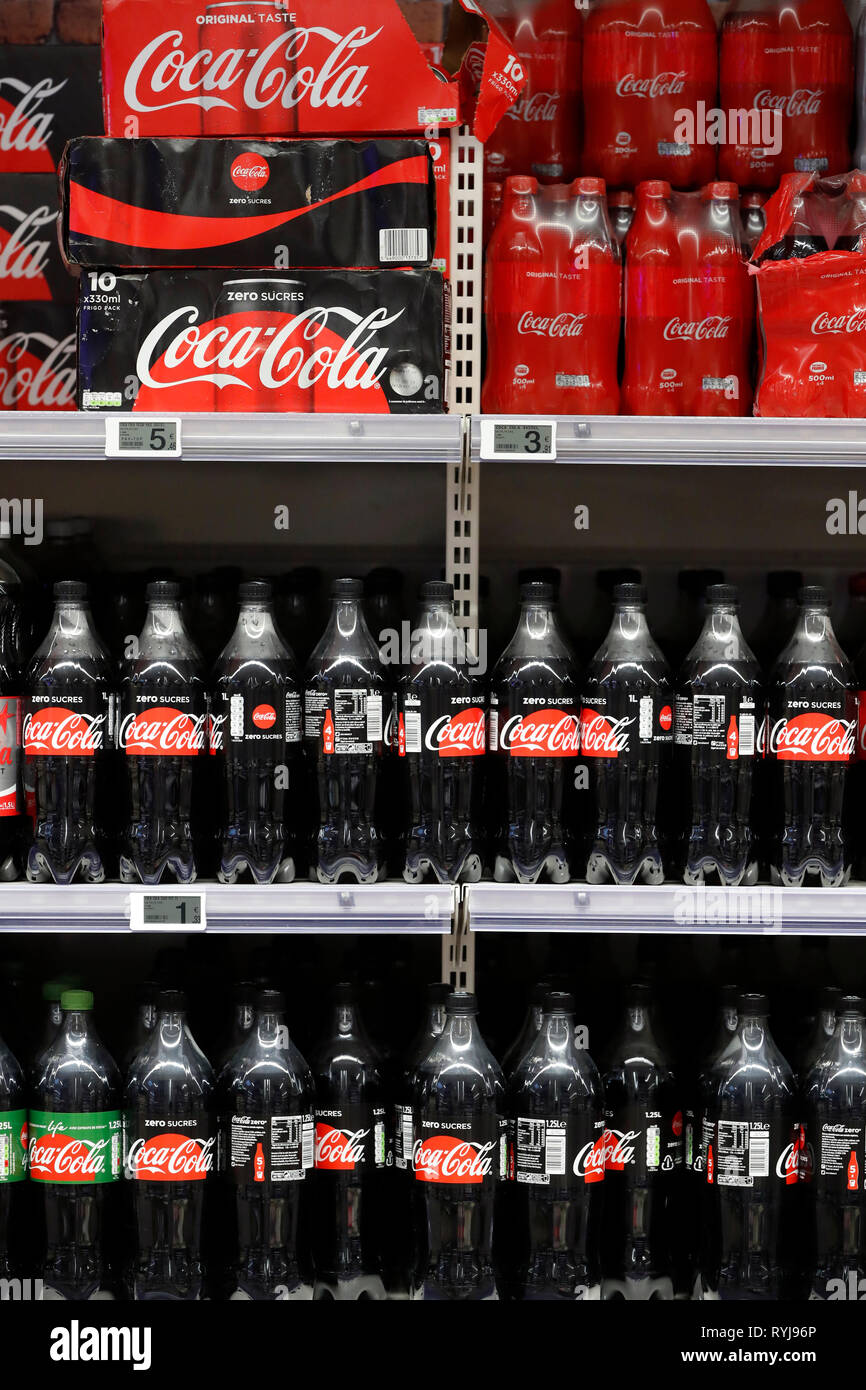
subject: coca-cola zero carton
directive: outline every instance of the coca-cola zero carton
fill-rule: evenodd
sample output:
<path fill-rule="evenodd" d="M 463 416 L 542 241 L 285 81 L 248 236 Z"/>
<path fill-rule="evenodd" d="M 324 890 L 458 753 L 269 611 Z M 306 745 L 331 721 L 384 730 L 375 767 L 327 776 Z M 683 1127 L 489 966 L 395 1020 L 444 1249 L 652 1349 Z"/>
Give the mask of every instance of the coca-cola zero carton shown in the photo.
<path fill-rule="evenodd" d="M 52 174 L 57 169 L 66 142 L 74 136 L 99 134 L 102 128 L 100 54 L 99 46 L 76 47 L 0 44 L 0 174 Z"/>
<path fill-rule="evenodd" d="M 315 271 L 252 273 L 205 271 L 163 271 L 117 276 L 110 272 L 85 271 L 79 309 L 79 405 L 81 409 L 134 410 L 440 413 L 444 410 L 447 324 L 445 286 L 441 274 L 431 271 Z"/>
<path fill-rule="evenodd" d="M 20 301 L 59 301 L 74 302 L 77 294 L 77 279 L 66 270 L 61 256 L 57 233 L 59 209 L 56 180 L 52 174 L 0 176 L 0 302 Z"/>
<path fill-rule="evenodd" d="M 76 406 L 76 363 L 75 309 L 72 305 L 47 302 L 0 303 L 0 410 L 74 410 Z"/>

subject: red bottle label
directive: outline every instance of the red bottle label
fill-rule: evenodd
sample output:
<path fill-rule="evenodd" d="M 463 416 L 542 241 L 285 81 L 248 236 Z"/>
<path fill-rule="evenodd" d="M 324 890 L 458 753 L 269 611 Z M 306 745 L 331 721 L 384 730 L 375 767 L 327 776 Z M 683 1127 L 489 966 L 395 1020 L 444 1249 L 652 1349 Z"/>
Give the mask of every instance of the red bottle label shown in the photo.
<path fill-rule="evenodd" d="M 108 713 L 89 714 L 81 710 L 60 705 L 30 706 L 24 721 L 23 729 L 24 749 L 26 757 L 92 757 L 106 746 L 108 729 Z"/>
<path fill-rule="evenodd" d="M 155 757 L 196 756 L 204 751 L 206 738 L 206 715 L 194 716 L 185 710 L 170 706 L 154 706 L 125 716 L 121 723 L 119 735 L 120 746 L 127 756 L 150 756 Z"/>

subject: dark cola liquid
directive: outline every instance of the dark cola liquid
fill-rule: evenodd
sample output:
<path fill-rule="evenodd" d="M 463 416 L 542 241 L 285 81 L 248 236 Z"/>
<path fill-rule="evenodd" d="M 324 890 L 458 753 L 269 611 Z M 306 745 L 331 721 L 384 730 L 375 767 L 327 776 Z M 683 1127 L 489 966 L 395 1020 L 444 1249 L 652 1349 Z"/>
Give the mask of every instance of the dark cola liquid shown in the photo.
<path fill-rule="evenodd" d="M 383 1188 L 386 1154 L 387 1100 L 381 1062 L 360 1021 L 352 992 L 348 986 L 339 986 L 329 1036 L 317 1049 L 312 1064 L 315 1081 L 316 1170 L 313 1176 L 314 1250 L 317 1299 L 381 1299 L 385 1296 L 382 1276 L 385 1209 Z"/>
<path fill-rule="evenodd" d="M 124 762 L 127 797 L 127 819 L 121 863 L 122 880 L 158 884 L 167 872 L 181 884 L 194 881 L 199 868 L 192 828 L 194 805 L 201 801 L 207 751 L 207 699 L 201 659 L 184 626 L 179 604 L 179 586 L 161 581 L 149 587 L 149 612 L 139 643 L 139 656 L 126 662 L 121 681 L 118 743 Z"/>
<path fill-rule="evenodd" d="M 376 882 L 385 863 L 380 808 L 383 762 L 388 753 L 384 725 L 392 703 L 377 647 L 360 612 L 361 584 L 355 580 L 337 580 L 330 622 L 307 667 L 304 702 L 304 747 L 307 787 L 313 825 L 311 841 L 311 875 L 328 884 L 345 876 L 363 882 Z"/>
<path fill-rule="evenodd" d="M 486 734 L 486 701 L 483 683 L 469 668 L 464 636 L 458 631 L 451 612 L 454 591 L 450 585 L 435 583 L 423 586 L 424 605 L 413 634 L 418 656 L 399 686 L 397 753 L 403 765 L 409 810 L 404 877 L 409 882 L 419 882 L 429 875 L 441 882 L 476 881 L 481 877 L 481 796 Z"/>
<path fill-rule="evenodd" d="M 0 1037 L 0 1278 L 20 1277 L 23 1247 L 26 1187 L 26 1140 L 27 1098 L 23 1074 L 19 1064 Z"/>
<path fill-rule="evenodd" d="M 684 1121 L 677 1084 L 652 1035 L 647 998 L 635 995 L 628 1007 L 625 1027 L 604 1068 L 606 1119 L 602 1258 L 604 1278 L 603 1294 L 606 1299 L 634 1298 L 636 1284 L 639 1297 L 672 1299 L 672 1231 L 683 1161 Z"/>
<path fill-rule="evenodd" d="M 220 810 L 220 881 L 233 882 L 247 870 L 255 883 L 288 882 L 295 876 L 291 850 L 293 827 L 287 824 L 288 804 L 303 801 L 300 762 L 302 692 L 294 659 L 274 626 L 269 584 L 241 586 L 242 607 L 235 633 L 224 650 L 215 668 L 210 725 L 210 748 L 216 764 Z"/>
<path fill-rule="evenodd" d="M 522 588 L 523 607 L 517 632 L 495 668 L 491 684 L 489 802 L 494 829 L 496 879 L 534 882 L 545 876 L 556 882 L 566 882 L 570 878 L 576 808 L 575 773 L 578 759 L 580 709 L 574 658 L 557 625 L 550 586 L 532 583 Z"/>
<path fill-rule="evenodd" d="M 808 875 L 825 885 L 837 886 L 847 881 L 851 865 L 846 820 L 846 791 L 849 768 L 855 758 L 857 725 L 856 683 L 854 673 L 835 641 L 825 602 L 818 591 L 803 591 L 818 594 L 802 606 L 798 626 L 773 675 L 768 697 L 767 750 L 773 834 L 771 849 L 771 873 L 774 881 L 786 886 L 802 884 Z"/>
<path fill-rule="evenodd" d="M 866 1293 L 866 1158 L 864 1151 L 864 1127 L 866 1123 L 866 1053 L 862 999 L 844 998 L 833 1038 L 828 1040 L 823 1056 L 826 1064 L 806 1076 L 803 1089 L 808 1165 L 803 1195 L 809 1217 L 806 1247 L 811 1297 L 831 1301 L 861 1301 Z"/>

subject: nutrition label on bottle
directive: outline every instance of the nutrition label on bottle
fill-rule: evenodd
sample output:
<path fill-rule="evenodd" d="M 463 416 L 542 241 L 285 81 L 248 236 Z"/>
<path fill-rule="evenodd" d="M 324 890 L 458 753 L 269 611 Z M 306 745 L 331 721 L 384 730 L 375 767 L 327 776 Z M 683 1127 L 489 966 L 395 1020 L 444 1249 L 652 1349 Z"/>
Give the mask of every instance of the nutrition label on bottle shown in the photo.
<path fill-rule="evenodd" d="M 229 1143 L 228 1164 L 233 1180 L 240 1185 L 267 1181 L 278 1182 L 302 1181 L 314 1164 L 314 1117 L 310 1115 L 256 1117 L 243 1115 L 232 1117 Z"/>
<path fill-rule="evenodd" d="M 531 1118 L 518 1118 L 516 1122 L 515 1151 L 515 1178 L 519 1183 L 548 1185 L 551 1177 L 565 1175 L 567 1164 L 567 1129 L 564 1121 L 548 1121 Z"/>
<path fill-rule="evenodd" d="M 864 1128 L 841 1124 L 825 1124 L 821 1126 L 818 1170 L 822 1178 L 844 1175 L 846 1188 L 857 1191 L 863 1179 Z"/>
<path fill-rule="evenodd" d="M 747 1122 L 731 1121 L 719 1121 L 716 1131 L 716 1181 L 719 1186 L 753 1186 L 754 1179 L 770 1176 L 770 1130 L 768 1125 L 751 1125 Z"/>
<path fill-rule="evenodd" d="M 381 692 L 364 689 L 335 689 L 330 696 L 327 692 L 307 691 L 305 699 L 305 736 L 309 738 L 324 738 L 325 751 L 335 754 L 371 754 L 374 750 L 374 745 L 383 742 L 383 698 Z"/>

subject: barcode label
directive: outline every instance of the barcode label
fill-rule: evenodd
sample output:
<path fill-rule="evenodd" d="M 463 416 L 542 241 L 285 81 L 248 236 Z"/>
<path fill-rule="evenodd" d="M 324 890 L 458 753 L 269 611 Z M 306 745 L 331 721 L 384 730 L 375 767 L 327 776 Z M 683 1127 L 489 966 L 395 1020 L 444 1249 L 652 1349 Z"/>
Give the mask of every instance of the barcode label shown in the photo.
<path fill-rule="evenodd" d="M 689 144 L 683 143 L 659 141 L 657 147 L 659 156 L 666 157 L 685 157 L 690 156 L 692 152 Z"/>
<path fill-rule="evenodd" d="M 582 388 L 588 389 L 591 384 L 589 374 L 577 375 L 557 373 L 555 379 L 555 384 L 557 389 Z"/>
<path fill-rule="evenodd" d="M 769 1175 L 770 1136 L 769 1131 L 752 1129 L 750 1134 L 749 1151 L 749 1177 L 765 1177 Z"/>
<path fill-rule="evenodd" d="M 497 708 L 490 708 L 488 720 L 488 737 L 489 749 L 494 752 L 498 750 L 499 712 Z"/>
<path fill-rule="evenodd" d="M 640 698 L 639 709 L 639 738 L 643 741 L 651 741 L 653 734 L 653 696 L 645 696 Z"/>
<path fill-rule="evenodd" d="M 739 755 L 745 757 L 755 756 L 755 717 L 750 714 L 741 714 L 739 722 Z"/>
<path fill-rule="evenodd" d="M 854 386 L 861 386 L 866 385 L 866 371 L 860 370 L 855 370 L 853 374 Z"/>
<path fill-rule="evenodd" d="M 244 697 L 239 694 L 231 696 L 230 705 L 230 735 L 233 740 L 242 740 L 244 735 Z"/>
<path fill-rule="evenodd" d="M 303 1123 L 302 1136 L 302 1167 L 305 1169 L 310 1169 L 314 1167 L 314 1123 L 312 1119 L 305 1119 Z"/>
<path fill-rule="evenodd" d="M 401 264 L 416 262 L 426 263 L 428 259 L 428 233 L 426 228 L 388 228 L 380 230 L 380 261 L 384 263 L 397 263 Z"/>
<path fill-rule="evenodd" d="M 420 754 L 422 750 L 422 727 L 420 710 L 406 710 L 404 719 L 406 754 Z"/>
<path fill-rule="evenodd" d="M 366 701 L 367 735 L 367 740 L 372 743 L 381 741 L 383 736 L 383 703 L 381 694 L 368 694 Z"/>
<path fill-rule="evenodd" d="M 401 1138 L 403 1165 L 409 1168 L 413 1167 L 413 1161 L 414 1139 L 412 1110 L 408 1107 L 404 1107 L 402 1117 Z"/>
<path fill-rule="evenodd" d="M 545 1163 L 545 1171 L 547 1175 L 556 1176 L 564 1175 L 566 1170 L 566 1131 L 553 1129 L 548 1126 L 546 1136 Z"/>

